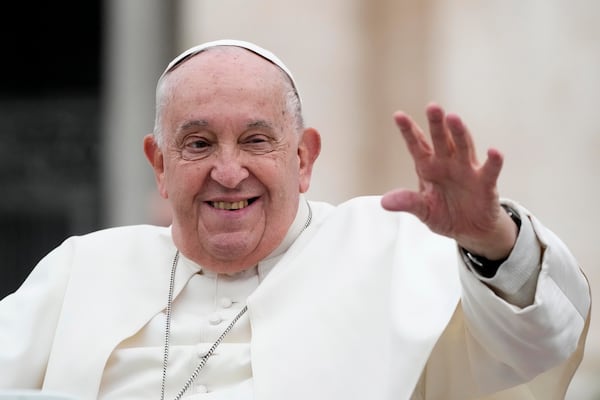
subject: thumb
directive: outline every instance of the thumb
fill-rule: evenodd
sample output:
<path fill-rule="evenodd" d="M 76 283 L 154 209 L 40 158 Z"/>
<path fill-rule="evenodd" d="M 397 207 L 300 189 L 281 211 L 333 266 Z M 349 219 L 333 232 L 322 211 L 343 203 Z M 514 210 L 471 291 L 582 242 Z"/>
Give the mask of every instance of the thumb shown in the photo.
<path fill-rule="evenodd" d="M 420 193 L 404 189 L 395 189 L 384 194 L 380 201 L 383 208 L 389 211 L 403 211 L 408 212 L 414 215 L 418 218 L 422 220 L 426 217 L 427 211 L 425 204 Z"/>

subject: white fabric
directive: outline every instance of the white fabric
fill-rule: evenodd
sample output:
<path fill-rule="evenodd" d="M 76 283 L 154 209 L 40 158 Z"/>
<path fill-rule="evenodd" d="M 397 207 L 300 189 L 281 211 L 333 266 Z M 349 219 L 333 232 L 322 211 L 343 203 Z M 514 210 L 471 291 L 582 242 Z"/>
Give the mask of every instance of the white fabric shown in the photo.
<path fill-rule="evenodd" d="M 182 291 L 173 302 L 166 392 L 170 398 L 180 390 L 200 361 L 228 325 L 244 306 L 249 295 L 255 290 L 277 261 L 302 231 L 309 216 L 307 202 L 301 198 L 298 214 L 282 244 L 257 267 L 232 275 L 224 275 L 205 270 L 181 254 L 178 262 L 197 272 L 189 280 Z M 156 377 L 160 375 L 164 351 L 165 329 L 165 311 L 153 317 L 138 333 L 120 343 L 112 353 L 107 363 L 100 388 L 99 399 L 131 399 L 143 395 L 153 398 L 156 388 Z M 233 398 L 252 399 L 252 375 L 250 357 L 251 326 L 247 317 L 243 316 L 225 338 L 202 370 L 201 374 L 186 392 L 184 398 L 200 397 L 206 400 L 229 399 Z"/>
<path fill-rule="evenodd" d="M 230 322 L 244 305 L 247 297 L 258 285 L 258 278 L 255 269 L 234 277 L 199 274 L 194 274 L 173 304 L 167 382 L 167 393 L 175 393 L 181 389 L 193 370 Z M 108 361 L 103 377 L 99 399 L 133 399 L 144 393 L 148 398 L 156 397 L 156 380 L 161 374 L 162 359 L 165 334 L 165 313 L 159 313 L 134 336 L 122 342 L 113 352 Z M 250 351 L 250 324 L 248 318 L 244 316 L 238 322 L 213 354 L 199 376 L 186 394 L 205 393 L 218 393 L 251 378 Z"/>
<path fill-rule="evenodd" d="M 465 267 L 453 241 L 433 234 L 412 216 L 402 213 L 390 213 L 381 209 L 378 197 L 363 197 L 335 207 L 313 201 L 313 223 L 293 243 L 248 299 L 251 334 L 250 349 L 254 398 L 259 400 L 292 399 L 412 399 L 560 399 L 581 357 L 584 328 L 590 307 L 589 287 L 568 249 L 523 207 L 516 207 L 522 218 L 529 220 L 543 251 L 534 304 L 521 309 L 501 299 Z M 100 231 L 83 237 L 71 238 L 41 261 L 20 290 L 0 303 L 0 342 L 13 344 L 0 352 L 0 387 L 41 388 L 68 392 L 86 400 L 97 398 L 107 361 L 123 341 L 136 336 L 165 306 L 169 268 L 175 250 L 168 230 L 144 225 Z M 177 297 L 198 268 L 182 262 L 174 285 Z M 161 365 L 146 363 L 144 367 L 158 371 L 154 386 L 139 399 L 159 394 Z"/>

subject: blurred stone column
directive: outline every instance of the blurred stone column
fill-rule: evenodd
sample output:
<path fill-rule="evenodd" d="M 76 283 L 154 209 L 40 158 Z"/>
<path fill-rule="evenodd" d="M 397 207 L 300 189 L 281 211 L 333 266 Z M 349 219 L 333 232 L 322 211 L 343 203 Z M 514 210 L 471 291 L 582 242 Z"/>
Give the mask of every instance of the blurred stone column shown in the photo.
<path fill-rule="evenodd" d="M 102 182 L 103 202 L 102 225 L 107 226 L 154 222 L 153 210 L 157 193 L 151 169 L 143 153 L 142 139 L 144 135 L 152 131 L 154 118 L 154 97 L 156 81 L 172 54 L 173 42 L 172 28 L 173 2 L 157 0 L 106 0 L 105 7 L 103 84 L 102 169 Z"/>

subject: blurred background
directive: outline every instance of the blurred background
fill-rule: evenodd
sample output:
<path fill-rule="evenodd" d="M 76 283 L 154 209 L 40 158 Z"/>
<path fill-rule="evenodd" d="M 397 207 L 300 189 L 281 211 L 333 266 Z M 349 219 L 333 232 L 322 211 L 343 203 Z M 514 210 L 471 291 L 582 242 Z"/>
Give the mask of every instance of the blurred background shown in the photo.
<path fill-rule="evenodd" d="M 600 126 L 597 110 L 600 104 L 600 2 L 543 0 L 331 0 L 327 1 L 221 0 L 75 0 L 39 3 L 13 2 L 0 27 L 3 39 L 0 75 L 0 257 L 2 261 L 1 298 L 15 290 L 42 256 L 67 237 L 110 226 L 143 223 L 169 225 L 169 210 L 157 194 L 151 169 L 142 153 L 142 137 L 153 129 L 155 82 L 170 59 L 188 47 L 209 40 L 232 38 L 253 41 L 277 54 L 293 72 L 301 91 L 307 124 L 317 128 L 323 136 L 323 152 L 316 165 L 308 197 L 337 203 L 356 195 L 381 193 L 397 186 L 416 187 L 412 162 L 393 124 L 392 113 L 402 108 L 424 125 L 424 107 L 434 100 L 450 111 L 459 113 L 470 127 L 483 160 L 487 148 L 495 146 L 505 154 L 505 166 L 500 181 L 500 195 L 521 201 L 566 242 L 584 267 L 595 295 L 600 294 L 600 250 L 596 240 L 600 217 L 596 208 L 600 202 Z M 569 400 L 599 400 L 600 392 L 600 313 L 594 308 L 586 355 L 569 391 Z"/>

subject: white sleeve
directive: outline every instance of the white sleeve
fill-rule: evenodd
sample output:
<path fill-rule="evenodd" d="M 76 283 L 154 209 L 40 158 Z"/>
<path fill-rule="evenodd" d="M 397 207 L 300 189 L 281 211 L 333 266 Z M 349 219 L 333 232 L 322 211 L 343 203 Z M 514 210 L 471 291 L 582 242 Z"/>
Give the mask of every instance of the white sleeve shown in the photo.
<path fill-rule="evenodd" d="M 542 247 L 536 236 L 530 219 L 521 217 L 521 215 L 527 215 L 527 211 L 515 203 L 506 200 L 502 202 L 508 204 L 519 216 L 521 223 L 516 242 L 508 258 L 502 263 L 493 277 L 487 278 L 478 274 L 476 270 L 471 268 L 468 258 L 464 260 L 469 269 L 483 282 L 492 288 L 496 294 L 508 302 L 521 308 L 533 304 L 537 281 L 541 266 Z"/>
<path fill-rule="evenodd" d="M 523 234 L 527 235 L 529 225 L 538 244 L 524 249 L 518 244 L 497 277 L 494 283 L 507 296 L 514 296 L 529 282 L 533 282 L 528 295 L 533 294 L 533 301 L 522 308 L 500 297 L 489 285 L 493 282 L 485 283 L 467 267 L 459 256 L 463 266 L 459 272 L 462 288 L 461 303 L 465 316 L 468 332 L 480 346 L 472 355 L 478 357 L 477 353 L 486 352 L 480 356 L 491 359 L 513 371 L 521 379 L 527 380 L 567 359 L 575 350 L 585 325 L 591 302 L 589 285 L 576 260 L 567 247 L 553 232 L 546 228 L 526 209 L 516 204 L 512 204 L 519 213 L 524 224 Z M 483 385 L 488 378 L 496 380 L 492 375 L 498 371 L 490 367 L 488 377 L 485 368 L 478 371 Z M 539 260 L 532 274 L 530 264 L 533 259 Z M 537 256 L 536 247 L 541 252 Z M 530 280 L 531 275 L 536 279 Z"/>

